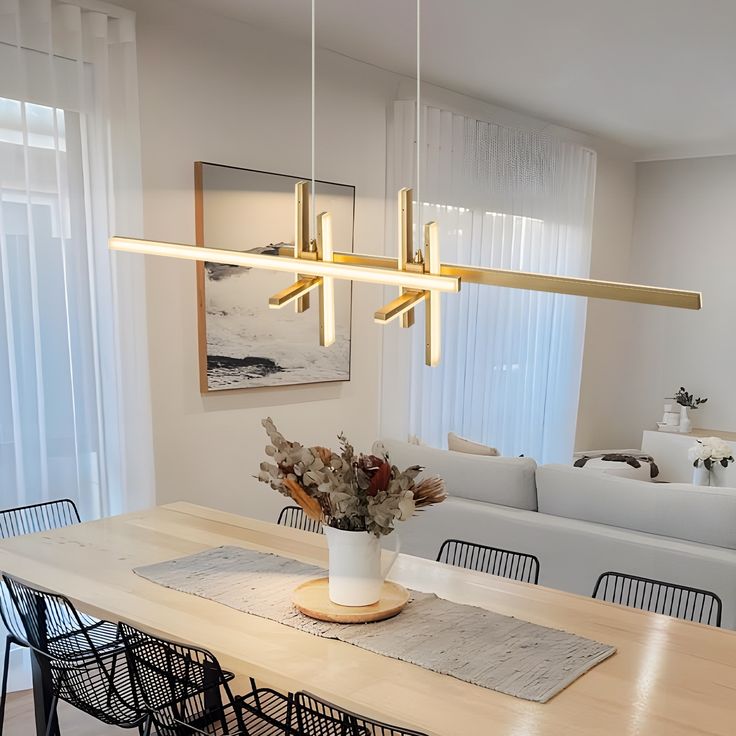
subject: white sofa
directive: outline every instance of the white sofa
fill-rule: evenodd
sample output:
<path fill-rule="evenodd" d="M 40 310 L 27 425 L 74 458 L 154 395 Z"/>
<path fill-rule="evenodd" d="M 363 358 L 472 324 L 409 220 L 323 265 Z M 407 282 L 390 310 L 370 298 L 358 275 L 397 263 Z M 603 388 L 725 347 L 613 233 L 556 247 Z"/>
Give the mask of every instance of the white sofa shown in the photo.
<path fill-rule="evenodd" d="M 604 571 L 614 570 L 701 588 L 717 593 L 723 602 L 723 626 L 736 630 L 736 489 L 707 489 L 681 484 L 656 484 L 568 466 L 537 466 L 532 459 L 467 455 L 385 439 L 381 441 L 393 463 L 401 467 L 414 464 L 424 465 L 427 473 L 444 477 L 450 497 L 437 507 L 430 508 L 401 525 L 402 552 L 435 559 L 443 539 L 454 538 L 535 554 L 540 560 L 540 585 L 589 596 L 597 578 Z"/>

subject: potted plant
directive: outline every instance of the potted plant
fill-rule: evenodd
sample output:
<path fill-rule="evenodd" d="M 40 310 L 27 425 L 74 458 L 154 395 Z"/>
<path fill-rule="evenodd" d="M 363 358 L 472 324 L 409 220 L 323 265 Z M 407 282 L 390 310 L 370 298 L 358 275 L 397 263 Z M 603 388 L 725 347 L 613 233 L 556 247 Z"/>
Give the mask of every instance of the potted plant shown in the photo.
<path fill-rule="evenodd" d="M 701 440 L 697 440 L 695 445 L 689 449 L 689 458 L 692 462 L 694 467 L 693 480 L 694 485 L 721 487 L 725 485 L 723 474 L 723 470 L 727 468 L 730 463 L 734 462 L 731 446 L 719 437 L 709 437 Z"/>
<path fill-rule="evenodd" d="M 688 393 L 684 387 L 681 387 L 675 394 L 674 399 L 680 407 L 680 418 L 679 429 L 681 433 L 689 433 L 692 428 L 692 423 L 688 414 L 688 409 L 695 410 L 708 401 L 708 398 L 694 398 L 694 394 Z"/>
<path fill-rule="evenodd" d="M 269 417 L 261 421 L 271 443 L 265 447 L 270 460 L 261 463 L 258 479 L 296 502 L 309 517 L 322 523 L 328 543 L 330 563 L 329 580 L 329 598 L 338 605 L 359 606 L 371 605 L 379 600 L 384 578 L 388 570 L 381 571 L 380 537 L 393 533 L 396 522 L 408 519 L 418 510 L 443 501 L 446 497 L 444 483 L 440 478 L 430 477 L 417 482 L 416 478 L 424 469 L 419 465 L 402 470 L 391 464 L 387 454 L 357 454 L 344 435 L 339 435 L 339 453 L 323 447 L 305 447 L 298 443 L 286 440 Z"/>

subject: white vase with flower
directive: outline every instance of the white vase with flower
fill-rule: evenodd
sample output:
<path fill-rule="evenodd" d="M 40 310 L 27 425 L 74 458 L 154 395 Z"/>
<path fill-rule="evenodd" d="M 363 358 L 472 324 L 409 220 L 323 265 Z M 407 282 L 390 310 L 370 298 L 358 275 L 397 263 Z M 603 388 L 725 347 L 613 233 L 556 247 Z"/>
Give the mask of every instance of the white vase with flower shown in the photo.
<path fill-rule="evenodd" d="M 261 463 L 258 479 L 295 501 L 311 519 L 321 522 L 327 539 L 329 552 L 329 599 L 337 605 L 356 607 L 378 603 L 385 578 L 398 554 L 399 545 L 397 535 L 395 549 L 387 565 L 382 566 L 380 538 L 395 531 L 396 522 L 408 519 L 417 510 L 443 501 L 446 497 L 443 480 L 435 477 L 415 480 L 424 468 L 414 465 L 402 471 L 390 463 L 387 453 L 357 455 L 343 434 L 339 436 L 340 450 L 336 452 L 324 447 L 307 447 L 287 440 L 276 428 L 272 420 L 268 418 L 262 421 L 271 442 L 266 448 L 266 454 L 274 461 Z"/>
<path fill-rule="evenodd" d="M 689 393 L 684 387 L 680 387 L 673 398 L 680 407 L 679 427 L 678 432 L 685 434 L 689 434 L 692 429 L 692 421 L 689 415 L 689 410 L 695 410 L 708 401 L 708 398 L 695 398 L 694 394 Z"/>
<path fill-rule="evenodd" d="M 688 451 L 688 456 L 694 467 L 693 480 L 693 485 L 720 487 L 725 486 L 725 470 L 734 460 L 732 448 L 727 442 L 717 437 L 710 437 L 697 440 L 695 445 Z"/>

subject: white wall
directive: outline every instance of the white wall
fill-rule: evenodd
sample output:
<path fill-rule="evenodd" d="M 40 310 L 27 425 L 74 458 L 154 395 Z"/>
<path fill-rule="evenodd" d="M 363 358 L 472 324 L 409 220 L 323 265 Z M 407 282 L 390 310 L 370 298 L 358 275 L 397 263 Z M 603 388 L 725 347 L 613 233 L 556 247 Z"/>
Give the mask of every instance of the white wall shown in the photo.
<path fill-rule="evenodd" d="M 695 426 L 724 431 L 736 430 L 736 394 L 733 381 L 736 374 L 736 339 L 733 325 L 736 303 L 733 279 L 736 272 L 736 239 L 732 222 L 736 190 L 736 156 L 638 163 L 636 167 L 636 198 L 631 251 L 627 268 L 622 273 L 624 279 L 648 284 L 703 291 L 703 310 L 693 311 L 634 305 L 622 307 L 623 318 L 614 332 L 590 337 L 591 350 L 585 355 L 586 375 L 577 442 L 578 449 L 640 447 L 642 429 L 654 429 L 661 416 L 663 399 L 683 384 L 691 392 L 711 398 L 708 404 L 692 414 Z"/>
<path fill-rule="evenodd" d="M 238 23 L 184 9 L 172 0 L 120 0 L 137 12 L 143 153 L 145 229 L 146 237 L 194 243 L 193 161 L 201 160 L 300 175 L 309 173 L 309 48 Z M 265 442 L 259 419 L 270 414 L 286 435 L 307 443 L 334 443 L 334 435 L 343 428 L 358 447 L 368 447 L 378 433 L 381 329 L 373 323 L 372 314 L 383 298 L 381 289 L 357 284 L 354 289 L 352 381 L 344 384 L 250 390 L 203 396 L 198 391 L 195 280 L 193 264 L 149 257 L 146 266 L 157 485 L 159 503 L 185 499 L 272 519 L 283 499 L 254 480 Z M 396 75 L 326 52 L 318 53 L 318 177 L 357 185 L 355 247 L 362 252 L 381 253 L 384 245 L 385 145 L 387 105 L 399 96 L 413 94 L 413 83 Z M 503 123 L 542 129 L 597 148 L 600 152 L 597 206 L 595 246 L 603 261 L 616 260 L 625 238 L 626 224 L 633 196 L 627 154 L 581 135 L 447 91 L 426 86 L 426 101 Z"/>
<path fill-rule="evenodd" d="M 620 361 L 633 316 L 640 310 L 648 308 L 613 301 L 589 299 L 588 307 L 575 449 L 587 450 L 628 446 L 625 425 L 626 404 L 621 399 L 622 372 L 629 368 L 628 361 Z M 634 198 L 636 187 L 636 166 L 632 162 L 599 154 L 592 239 L 591 278 L 629 282 L 629 276 L 634 216 Z"/>
<path fill-rule="evenodd" d="M 703 291 L 703 310 L 697 311 L 651 308 L 642 309 L 632 325 L 630 350 L 621 362 L 629 370 L 619 398 L 624 407 L 620 433 L 632 442 L 640 440 L 642 428 L 653 428 L 661 417 L 663 398 L 682 385 L 695 394 L 710 397 L 708 404 L 692 414 L 695 427 L 727 431 L 736 431 L 736 392 L 733 385 L 736 372 L 736 289 L 733 284 L 736 271 L 736 237 L 733 224 L 736 199 L 736 156 L 727 156 L 642 163 L 637 165 L 637 198 L 630 275 L 647 283 Z"/>

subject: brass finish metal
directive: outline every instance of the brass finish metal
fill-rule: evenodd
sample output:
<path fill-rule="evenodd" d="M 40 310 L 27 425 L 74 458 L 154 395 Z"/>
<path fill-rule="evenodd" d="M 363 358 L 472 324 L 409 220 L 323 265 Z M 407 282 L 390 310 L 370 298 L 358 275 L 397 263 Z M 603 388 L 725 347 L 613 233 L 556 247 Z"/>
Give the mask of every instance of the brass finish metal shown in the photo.
<path fill-rule="evenodd" d="M 302 258 L 306 254 L 310 252 L 309 229 L 309 185 L 307 181 L 296 182 L 295 189 L 295 257 Z M 298 298 L 296 304 L 296 313 L 304 313 L 310 306 L 309 294 L 305 294 Z M 297 280 L 304 278 L 301 274 L 297 274 Z"/>
<path fill-rule="evenodd" d="M 443 263 L 440 267 L 440 275 L 459 277 L 463 283 L 475 283 L 484 285 L 573 295 L 587 297 L 695 310 L 702 309 L 702 296 L 700 292 L 582 278 L 551 275 L 501 269 L 477 267 Z M 334 262 L 348 265 L 390 269 L 397 269 L 397 260 L 389 257 L 358 254 L 335 251 Z M 280 255 L 289 257 L 294 251 L 288 246 L 281 246 Z"/>
<path fill-rule="evenodd" d="M 398 259 L 334 251 L 330 215 L 324 212 L 318 217 L 316 239 L 310 242 L 309 183 L 302 180 L 295 185 L 295 246 L 280 246 L 278 256 L 249 253 L 204 247 L 202 163 L 195 163 L 195 214 L 197 247 L 131 238 L 112 237 L 109 241 L 109 249 L 196 260 L 199 315 L 200 369 L 200 385 L 203 392 L 208 392 L 204 323 L 204 261 L 296 273 L 296 282 L 269 298 L 269 307 L 278 308 L 295 301 L 297 313 L 309 309 L 309 291 L 319 287 L 320 315 L 320 345 L 331 345 L 335 338 L 334 278 L 392 285 L 400 289 L 400 296 L 374 313 L 375 321 L 384 324 L 400 316 L 403 328 L 414 324 L 414 306 L 426 300 L 425 363 L 436 366 L 440 359 L 441 291 L 459 291 L 461 281 L 483 285 L 537 291 L 695 310 L 702 308 L 702 295 L 698 292 L 609 281 L 442 263 L 439 258 L 439 231 L 436 223 L 428 223 L 423 230 L 424 255 L 421 249 L 413 250 L 412 189 L 400 189 L 398 196 Z"/>
<path fill-rule="evenodd" d="M 409 188 L 402 188 L 398 194 L 399 229 L 398 246 L 399 257 L 397 266 L 401 270 L 406 270 L 408 265 L 413 263 L 413 213 L 412 204 L 413 190 Z M 401 324 L 403 328 L 411 328 L 415 321 L 414 309 L 410 309 L 401 316 Z"/>
<path fill-rule="evenodd" d="M 334 343 L 336 338 L 335 315 L 335 300 L 334 279 L 330 277 L 324 277 L 320 279 L 319 294 L 319 322 L 320 346 L 327 347 Z M 333 247 L 332 220 L 329 213 L 323 211 L 317 218 L 317 259 L 326 262 L 333 262 Z"/>
<path fill-rule="evenodd" d="M 431 290 L 428 294 L 425 317 L 425 362 L 427 366 L 433 367 L 439 363 L 441 356 L 441 293 Z M 441 268 L 439 250 L 439 229 L 436 221 L 425 224 L 424 231 L 424 241 L 426 254 L 425 263 L 429 274 L 439 274 Z"/>
<path fill-rule="evenodd" d="M 412 290 L 404 289 L 402 293 L 396 298 L 378 310 L 374 314 L 374 322 L 381 324 L 385 324 L 402 315 L 422 301 L 430 294 L 426 291 Z"/>
<path fill-rule="evenodd" d="M 305 277 L 286 287 L 269 298 L 269 307 L 275 309 L 280 308 L 303 296 L 313 289 L 321 285 L 322 281 L 322 277 Z"/>
<path fill-rule="evenodd" d="M 699 310 L 702 306 L 702 294 L 695 292 L 666 288 L 571 277 L 549 275 L 499 269 L 472 267 L 453 264 L 442 264 L 440 271 L 441 275 L 456 276 L 469 283 L 573 295 L 688 309 Z"/>
<path fill-rule="evenodd" d="M 336 279 L 416 289 L 430 288 L 441 291 L 456 292 L 460 290 L 460 281 L 457 277 L 435 276 L 369 266 L 357 267 L 342 263 L 293 258 L 222 249 L 117 236 L 109 238 L 109 249 L 118 251 L 175 258 L 194 261 L 204 261 L 281 272 L 303 272 L 304 276 L 332 277 Z"/>

